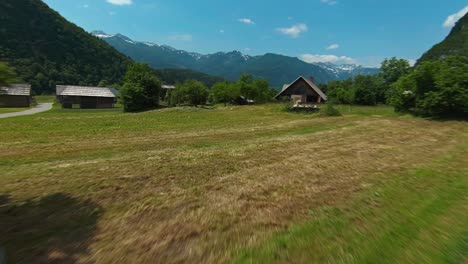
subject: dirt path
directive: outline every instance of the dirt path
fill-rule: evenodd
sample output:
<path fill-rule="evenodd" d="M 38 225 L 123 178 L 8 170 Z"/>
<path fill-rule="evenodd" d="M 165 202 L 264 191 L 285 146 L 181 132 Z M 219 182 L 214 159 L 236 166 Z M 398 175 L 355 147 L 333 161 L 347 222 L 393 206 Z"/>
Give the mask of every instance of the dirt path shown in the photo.
<path fill-rule="evenodd" d="M 43 112 L 48 111 L 52 109 L 52 103 L 42 103 L 40 104 L 39 104 L 33 108 L 23 111 L 10 113 L 0 114 L 0 119 L 3 118 L 15 117 L 19 116 L 30 115 Z"/>

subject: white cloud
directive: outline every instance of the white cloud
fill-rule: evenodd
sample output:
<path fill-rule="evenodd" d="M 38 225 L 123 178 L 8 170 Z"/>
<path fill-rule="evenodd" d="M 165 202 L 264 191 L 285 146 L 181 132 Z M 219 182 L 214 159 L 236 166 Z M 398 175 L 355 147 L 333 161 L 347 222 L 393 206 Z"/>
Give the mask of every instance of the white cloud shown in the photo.
<path fill-rule="evenodd" d="M 338 49 L 340 46 L 337 44 L 333 44 L 331 45 L 326 48 L 327 50 L 331 50 Z"/>
<path fill-rule="evenodd" d="M 284 34 L 293 38 L 297 38 L 302 33 L 308 31 L 308 28 L 306 24 L 296 24 L 291 27 L 287 28 L 277 28 L 277 30 L 283 34 Z"/>
<path fill-rule="evenodd" d="M 447 17 L 446 21 L 443 23 L 443 27 L 448 28 L 450 28 L 454 26 L 456 22 L 466 14 L 468 13 L 468 6 L 465 6 L 465 7 L 456 13 L 451 15 Z"/>
<path fill-rule="evenodd" d="M 344 56 L 328 55 L 308 54 L 303 54 L 299 56 L 299 60 L 300 59 L 308 63 L 322 62 L 341 63 L 351 64 L 355 64 L 357 63 L 356 59 L 350 57 Z"/>
<path fill-rule="evenodd" d="M 321 0 L 322 3 L 330 5 L 334 5 L 338 3 L 338 1 L 334 0 Z"/>
<path fill-rule="evenodd" d="M 88 8 L 89 6 L 90 5 L 87 4 L 83 5 L 83 8 Z"/>
<path fill-rule="evenodd" d="M 172 35 L 168 37 L 169 40 L 174 41 L 192 41 L 193 37 L 191 34 L 175 34 L 177 35 Z"/>
<path fill-rule="evenodd" d="M 115 5 L 121 5 L 119 6 L 125 5 L 129 5 L 133 4 L 133 0 L 107 0 L 108 3 Z"/>
<path fill-rule="evenodd" d="M 225 33 L 225 31 L 226 30 L 223 29 L 219 30 L 219 33 Z"/>
<path fill-rule="evenodd" d="M 239 21 L 239 22 L 247 24 L 251 24 L 252 25 L 256 23 L 251 19 L 249 18 L 241 18 L 237 20 Z"/>

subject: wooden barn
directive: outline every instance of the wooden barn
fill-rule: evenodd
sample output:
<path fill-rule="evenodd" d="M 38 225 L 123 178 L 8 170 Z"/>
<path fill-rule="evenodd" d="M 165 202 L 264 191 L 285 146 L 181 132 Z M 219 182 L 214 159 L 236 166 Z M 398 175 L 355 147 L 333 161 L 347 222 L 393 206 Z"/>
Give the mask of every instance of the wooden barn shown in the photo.
<path fill-rule="evenodd" d="M 33 99 L 31 93 L 31 86 L 28 84 L 13 84 L 6 87 L 0 87 L 0 107 L 30 107 L 33 102 Z"/>
<path fill-rule="evenodd" d="M 274 98 L 277 99 L 284 97 L 287 97 L 295 104 L 320 103 L 327 100 L 327 97 L 319 88 L 314 82 L 314 78 L 307 79 L 302 76 L 290 84 L 284 84 L 282 91 Z"/>
<path fill-rule="evenodd" d="M 73 108 L 90 109 L 94 109 L 113 108 L 118 98 L 119 93 L 116 89 L 112 88 L 98 87 L 76 86 L 62 85 L 56 85 L 56 91 L 57 101 L 62 104 L 62 108 Z"/>

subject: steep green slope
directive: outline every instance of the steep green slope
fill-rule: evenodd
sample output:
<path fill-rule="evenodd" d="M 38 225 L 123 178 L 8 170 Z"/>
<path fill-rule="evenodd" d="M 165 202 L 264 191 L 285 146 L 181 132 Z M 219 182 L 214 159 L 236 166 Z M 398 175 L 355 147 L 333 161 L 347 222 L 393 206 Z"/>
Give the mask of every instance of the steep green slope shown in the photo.
<path fill-rule="evenodd" d="M 424 54 L 418 62 L 419 63 L 430 60 L 436 60 L 440 58 L 451 56 L 468 56 L 468 13 L 464 17 L 459 20 L 445 40 L 440 43 L 436 45 Z"/>
<path fill-rule="evenodd" d="M 35 93 L 51 92 L 56 84 L 67 84 L 96 85 L 100 82 L 115 83 L 120 82 L 131 60 L 103 41 L 89 34 L 82 29 L 66 20 L 59 14 L 50 8 L 40 0 L 1 0 L 0 5 L 0 60 L 6 61 L 15 67 L 20 77 L 25 81 L 31 83 Z"/>

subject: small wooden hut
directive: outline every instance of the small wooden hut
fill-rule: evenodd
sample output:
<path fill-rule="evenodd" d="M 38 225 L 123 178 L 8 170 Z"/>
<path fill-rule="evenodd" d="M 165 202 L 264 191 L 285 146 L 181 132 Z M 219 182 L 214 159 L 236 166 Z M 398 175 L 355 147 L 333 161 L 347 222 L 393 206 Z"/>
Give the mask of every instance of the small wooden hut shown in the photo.
<path fill-rule="evenodd" d="M 30 107 L 33 102 L 33 98 L 31 94 L 31 86 L 28 84 L 13 84 L 5 87 L 0 87 L 0 107 Z"/>
<path fill-rule="evenodd" d="M 113 108 L 118 98 L 119 93 L 115 88 L 97 87 L 78 86 L 62 85 L 56 85 L 56 93 L 57 101 L 61 103 L 62 108 L 73 108 L 90 109 L 94 109 Z"/>

